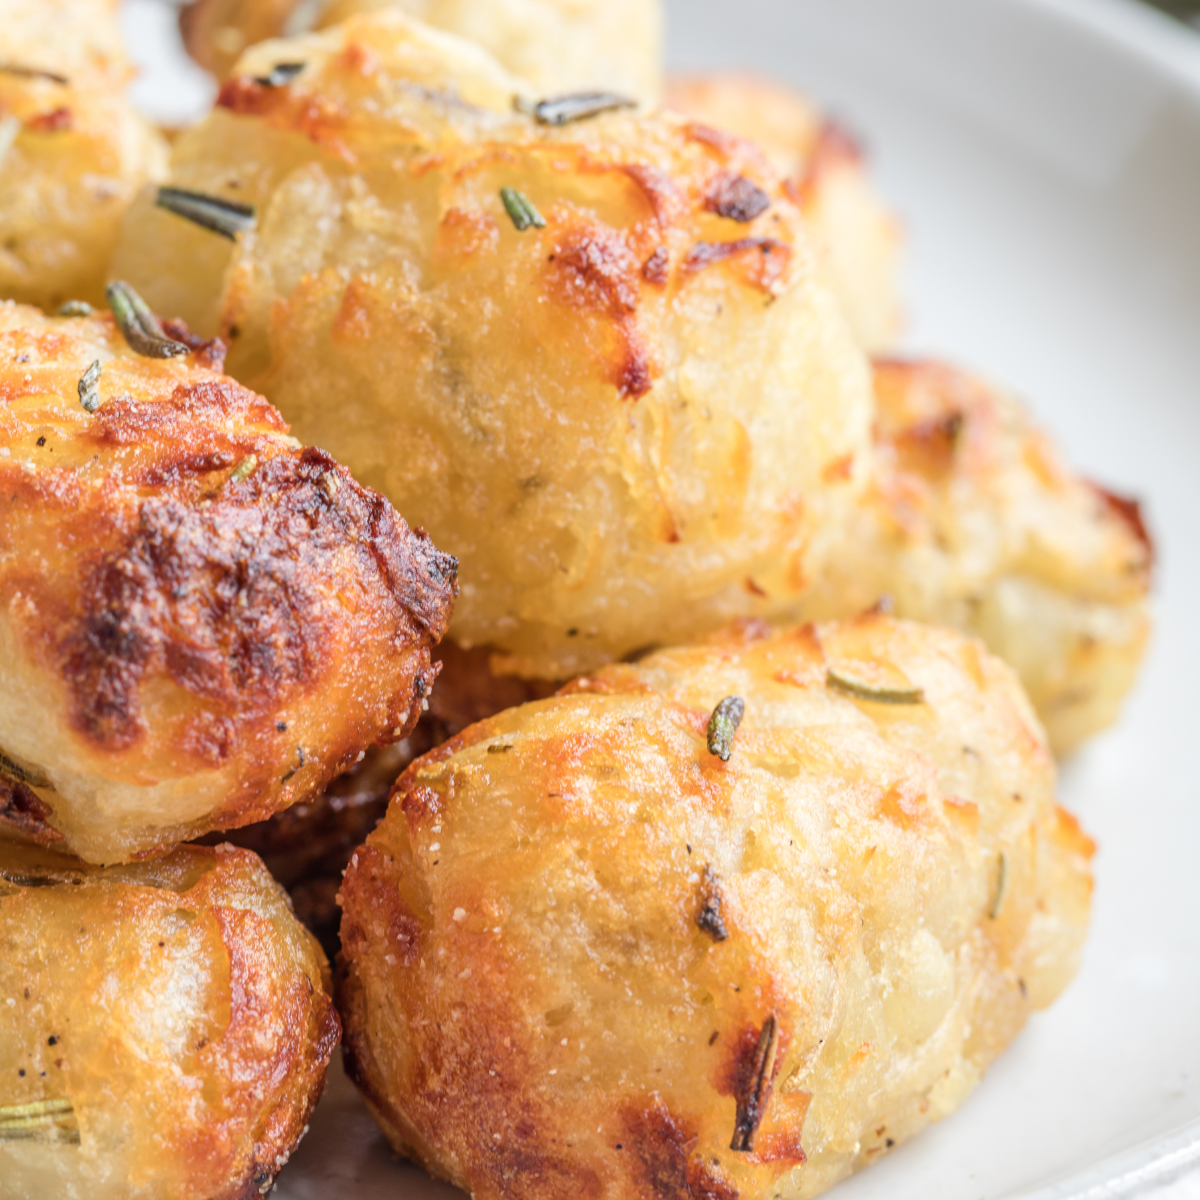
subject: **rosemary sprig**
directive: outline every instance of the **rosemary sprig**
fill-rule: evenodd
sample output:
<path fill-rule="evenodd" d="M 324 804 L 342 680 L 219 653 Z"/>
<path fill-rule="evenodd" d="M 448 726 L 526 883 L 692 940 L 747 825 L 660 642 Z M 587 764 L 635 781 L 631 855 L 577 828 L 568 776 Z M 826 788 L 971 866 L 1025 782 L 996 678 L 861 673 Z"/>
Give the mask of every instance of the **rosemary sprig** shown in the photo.
<path fill-rule="evenodd" d="M 144 301 L 130 285 L 118 280 L 109 284 L 106 290 L 108 303 L 129 346 L 140 356 L 155 358 L 167 358 L 184 356 L 190 353 L 189 347 L 166 336 L 156 318 Z"/>
<path fill-rule="evenodd" d="M 255 76 L 255 82 L 264 87 L 277 88 L 286 86 L 304 70 L 306 62 L 283 62 L 274 65 L 265 76 Z"/>
<path fill-rule="evenodd" d="M 166 186 L 158 187 L 155 200 L 157 206 L 231 240 L 235 239 L 238 233 L 247 232 L 256 227 L 256 211 L 252 206 L 197 192 Z"/>
<path fill-rule="evenodd" d="M 46 1140 L 79 1143 L 80 1137 L 72 1102 L 65 1099 L 57 1099 L 0 1107 L 0 1142 L 23 1140 Z"/>
<path fill-rule="evenodd" d="M 541 229 L 546 227 L 546 221 L 528 198 L 519 190 L 509 187 L 500 188 L 500 198 L 517 232 L 523 232 L 532 227 Z"/>
<path fill-rule="evenodd" d="M 49 779 L 41 775 L 24 768 L 2 752 L 0 752 L 0 774 L 4 774 L 20 782 L 32 787 L 47 788 L 51 786 Z"/>
<path fill-rule="evenodd" d="M 61 317 L 86 317 L 92 315 L 94 310 L 90 303 L 80 300 L 70 300 L 65 302 L 58 308 L 57 315 Z"/>
<path fill-rule="evenodd" d="M 779 1037 L 778 1023 L 773 1013 L 765 1021 L 760 1034 L 744 1091 L 737 1096 L 737 1111 L 734 1133 L 730 1148 L 735 1152 L 752 1153 L 755 1137 L 769 1101 L 774 1079 Z"/>
<path fill-rule="evenodd" d="M 250 477 L 258 467 L 257 455 L 251 454 L 239 462 L 229 477 L 229 482 L 234 483 L 242 482 Z"/>
<path fill-rule="evenodd" d="M 99 407 L 101 402 L 98 389 L 98 383 L 101 377 L 102 369 L 100 361 L 96 359 L 87 369 L 78 381 L 77 388 L 80 402 L 85 412 L 92 415 Z"/>
<path fill-rule="evenodd" d="M 43 69 L 27 67 L 22 65 L 6 62 L 0 62 L 0 73 L 20 78 L 37 79 L 43 79 L 64 86 L 69 86 L 68 78 L 60 74 Z"/>
<path fill-rule="evenodd" d="M 615 93 L 599 91 L 567 94 L 548 98 L 535 102 L 519 96 L 514 99 L 514 107 L 543 125 L 558 126 L 585 119 L 613 110 L 637 108 L 637 101 Z"/>
<path fill-rule="evenodd" d="M 916 705 L 923 704 L 925 699 L 923 690 L 916 687 L 903 688 L 872 684 L 836 668 L 829 668 L 826 679 L 827 686 L 840 690 L 856 698 L 885 704 L 900 705 Z"/>
<path fill-rule="evenodd" d="M 745 712 L 745 704 L 743 698 L 736 696 L 731 696 L 724 699 L 717 705 L 710 718 L 707 728 L 707 748 L 709 753 L 718 757 L 724 762 L 728 762 L 731 756 L 734 738 Z"/>
<path fill-rule="evenodd" d="M 1001 850 L 998 856 L 998 880 L 995 894 L 988 915 L 991 920 L 998 919 L 1003 908 L 1007 895 L 1009 879 L 1009 862 L 1007 854 Z"/>

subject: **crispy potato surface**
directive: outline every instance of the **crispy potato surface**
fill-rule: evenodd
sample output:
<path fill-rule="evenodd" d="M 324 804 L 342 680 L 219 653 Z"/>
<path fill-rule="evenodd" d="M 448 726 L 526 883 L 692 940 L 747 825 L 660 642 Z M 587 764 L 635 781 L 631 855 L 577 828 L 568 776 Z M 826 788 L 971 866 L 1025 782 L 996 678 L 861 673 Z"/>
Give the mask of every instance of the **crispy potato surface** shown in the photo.
<path fill-rule="evenodd" d="M 759 76 L 736 73 L 675 76 L 668 81 L 666 104 L 680 113 L 754 141 L 767 153 L 776 169 L 789 181 L 792 193 L 815 236 L 827 282 L 836 295 L 861 345 L 873 354 L 891 349 L 900 331 L 903 308 L 900 293 L 902 227 L 879 197 L 867 172 L 864 153 L 843 127 L 823 116 L 808 99 L 787 86 Z"/>
<path fill-rule="evenodd" d="M 157 307 L 233 337 L 229 369 L 280 403 L 299 436 L 328 448 L 462 560 L 464 585 L 452 631 L 462 646 L 493 646 L 510 673 L 561 679 L 654 642 L 676 642 L 733 618 L 785 612 L 806 586 L 805 548 L 815 528 L 854 498 L 869 448 L 870 378 L 833 299 L 818 281 L 799 215 L 757 150 L 734 138 L 675 119 L 611 114 L 554 128 L 510 110 L 514 85 L 481 51 L 386 12 L 353 19 L 321 35 L 257 47 L 222 94 L 222 107 L 176 145 L 174 183 L 258 205 L 258 229 L 231 244 L 143 202 L 130 217 L 120 266 Z M 501 199 L 502 188 L 519 189 L 546 223 L 519 231 Z M 256 82 L 277 61 L 309 64 L 288 86 L 268 88 Z"/>
<path fill-rule="evenodd" d="M 101 303 L 105 279 L 125 209 L 146 181 L 162 177 L 168 164 L 165 142 L 134 111 L 122 94 L 131 72 L 121 51 L 113 4 L 106 0 L 0 0 L 0 295 L 51 309 L 71 298 Z"/>
<path fill-rule="evenodd" d="M 804 615 L 822 619 L 859 611 L 888 595 L 897 615 L 972 632 L 1016 669 L 1046 728 L 1054 751 L 1064 755 L 1115 720 L 1140 666 L 1150 631 L 1149 597 L 1154 551 L 1137 506 L 1073 475 L 1025 409 L 1012 396 L 960 371 L 936 363 L 889 361 L 876 364 L 876 454 L 870 486 L 844 528 L 826 530 Z"/>
<path fill-rule="evenodd" d="M 323 29 L 361 13 L 392 7 L 436 28 L 475 42 L 544 95 L 598 88 L 617 91 L 653 104 L 662 92 L 663 15 L 660 0 L 326 0 L 316 11 L 314 26 Z M 195 0 L 180 14 L 185 43 L 194 58 L 221 78 L 228 76 L 243 50 L 261 40 L 302 31 L 294 26 L 305 18 L 302 0 Z"/>
<path fill-rule="evenodd" d="M 1090 842 L 1054 801 L 1054 767 L 1036 718 L 1012 673 L 973 639 L 871 615 L 850 622 L 769 633 L 754 625 L 581 679 L 557 697 L 496 715 L 411 766 L 398 785 L 385 821 L 356 854 L 343 884 L 343 955 L 337 979 L 349 1069 L 395 1148 L 482 1199 L 810 1197 L 958 1106 L 1033 1010 L 1051 1003 L 1075 972 L 1090 910 Z M 709 716 L 731 695 L 745 702 L 740 726 L 713 731 Z"/>
<path fill-rule="evenodd" d="M 300 448 L 268 402 L 217 372 L 220 344 L 199 344 L 189 357 L 167 361 L 133 355 L 109 317 L 52 320 L 12 304 L 0 308 L 0 769 L 7 776 L 5 809 L 88 861 L 117 861 L 212 830 L 249 823 L 318 792 L 374 741 L 398 739 L 415 723 L 437 672 L 428 655 L 448 623 L 455 585 L 455 562 L 409 528 L 381 496 L 361 487 L 323 451 Z M 91 363 L 101 364 L 93 413 L 86 412 L 77 390 Z"/>
<path fill-rule="evenodd" d="M 156 862 L 97 870 L 49 852 L 0 842 L 0 1006 L 0 1197 L 7 1200 L 245 1200 L 264 1193 L 302 1135 L 320 1093 L 340 1028 L 328 992 L 328 966 L 315 941 L 296 921 L 280 889 L 253 854 L 238 849 L 185 847 Z"/>

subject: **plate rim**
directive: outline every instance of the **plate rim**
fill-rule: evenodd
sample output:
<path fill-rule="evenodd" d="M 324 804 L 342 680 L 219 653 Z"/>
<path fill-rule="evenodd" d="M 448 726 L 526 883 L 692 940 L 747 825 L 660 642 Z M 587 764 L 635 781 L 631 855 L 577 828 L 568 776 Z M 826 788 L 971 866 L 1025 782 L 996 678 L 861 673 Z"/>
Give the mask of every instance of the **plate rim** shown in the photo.
<path fill-rule="evenodd" d="M 1015 6 L 1049 15 L 1100 39 L 1119 52 L 1132 53 L 1145 65 L 1167 76 L 1177 87 L 1189 92 L 1200 105 L 1200 37 L 1161 12 L 1135 0 L 1005 0 Z M 1072 1171 L 1057 1180 L 1008 1194 L 1003 1200 L 1123 1200 L 1176 1181 L 1193 1173 L 1200 1179 L 1200 1119 L 1177 1126 L 1165 1135 L 1149 1138 L 1139 1146 L 1105 1158 L 1083 1171 Z"/>

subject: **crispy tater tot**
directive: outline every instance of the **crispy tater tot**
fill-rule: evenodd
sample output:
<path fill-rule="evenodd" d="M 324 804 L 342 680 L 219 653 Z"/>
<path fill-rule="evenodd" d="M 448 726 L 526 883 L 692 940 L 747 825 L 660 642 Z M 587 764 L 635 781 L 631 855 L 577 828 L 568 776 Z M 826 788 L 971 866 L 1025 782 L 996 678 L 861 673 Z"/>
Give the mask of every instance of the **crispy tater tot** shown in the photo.
<path fill-rule="evenodd" d="M 824 272 L 860 343 L 873 354 L 891 349 L 900 331 L 903 309 L 900 290 L 902 226 L 879 197 L 868 174 L 864 155 L 856 140 L 841 125 L 827 117 L 804 96 L 782 84 L 763 77 L 739 73 L 676 76 L 669 80 L 666 103 L 677 111 L 756 142 L 768 155 L 776 168 L 788 179 L 794 196 L 816 236 Z"/>
<path fill-rule="evenodd" d="M 92 868 L 45 850 L 0 842 L 0 1020 L 0 1196 L 5 1200 L 230 1200 L 264 1194 L 302 1134 L 321 1091 L 340 1027 L 328 991 L 328 964 L 314 940 L 293 917 L 284 894 L 253 854 L 234 848 L 181 847 L 165 859 L 122 867 Z"/>
<path fill-rule="evenodd" d="M 221 349 L 170 323 L 156 335 L 180 356 L 162 360 L 133 353 L 110 316 L 54 320 L 12 304 L 0 306 L 0 770 L 14 827 L 94 862 L 116 862 L 217 829 L 247 824 L 318 793 L 375 741 L 399 740 L 416 722 L 437 674 L 429 653 L 450 620 L 456 564 L 322 451 L 300 447 L 269 403 L 218 372 Z"/>
<path fill-rule="evenodd" d="M 482 1200 L 670 1196 L 810 1197 L 958 1107 L 1033 1011 L 1051 1003 L 1075 973 L 1089 916 L 1091 843 L 1054 801 L 1054 766 L 1036 717 L 1012 672 L 973 639 L 877 616 L 772 634 L 754 626 L 593 674 L 557 696 L 485 720 L 411 766 L 398 785 L 385 820 L 354 857 L 343 884 L 343 953 L 336 986 L 348 1068 L 394 1148 Z"/>
<path fill-rule="evenodd" d="M 653 103 L 661 95 L 663 16 L 660 0 L 325 0 L 314 5 L 303 0 L 192 0 L 180 17 L 185 44 L 194 58 L 222 79 L 229 75 L 243 50 L 264 39 L 303 32 L 305 25 L 322 29 L 358 14 L 391 7 L 437 28 L 480 44 L 505 66 L 545 95 L 601 88 Z"/>
<path fill-rule="evenodd" d="M 125 209 L 147 181 L 162 177 L 167 167 L 166 143 L 133 109 L 122 93 L 132 74 L 120 45 L 113 2 L 103 0 L 0 0 L 0 296 L 53 309 L 71 299 L 102 303 L 105 280 Z"/>

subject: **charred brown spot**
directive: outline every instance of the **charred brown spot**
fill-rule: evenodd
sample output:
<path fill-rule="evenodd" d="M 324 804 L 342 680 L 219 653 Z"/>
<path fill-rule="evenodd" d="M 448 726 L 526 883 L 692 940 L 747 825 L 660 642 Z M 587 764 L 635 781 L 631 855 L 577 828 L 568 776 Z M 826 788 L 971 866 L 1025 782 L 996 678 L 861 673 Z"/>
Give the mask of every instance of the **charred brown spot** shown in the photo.
<path fill-rule="evenodd" d="M 312 688 L 331 669 L 330 584 L 359 581 L 377 608 L 379 637 L 421 642 L 442 636 L 448 621 L 457 563 L 407 528 L 383 498 L 356 486 L 347 474 L 334 494 L 320 484 L 325 473 L 340 470 L 324 452 L 311 449 L 270 459 L 240 484 L 199 505 L 169 494 L 143 500 L 125 542 L 85 569 L 79 592 L 87 601 L 85 613 L 58 643 L 61 671 L 74 697 L 73 722 L 79 732 L 105 749 L 127 749 L 143 736 L 140 688 L 150 674 L 161 670 L 180 688 L 244 722 L 274 712 L 287 692 Z M 150 423 L 163 414 L 141 414 Z M 100 432 L 117 440 L 117 429 Z"/>
<path fill-rule="evenodd" d="M 49 824 L 53 811 L 34 791 L 25 784 L 0 772 L 0 830 L 21 839 L 34 841 L 44 845 L 52 845 L 63 840 L 63 835 Z"/>
<path fill-rule="evenodd" d="M 677 184 L 667 172 L 645 164 L 625 164 L 622 169 L 638 186 L 645 196 L 659 225 L 664 228 L 681 218 L 685 210 L 685 199 Z"/>
<path fill-rule="evenodd" d="M 729 933 L 725 922 L 723 910 L 724 900 L 719 877 L 710 866 L 705 866 L 702 874 L 700 893 L 700 906 L 695 920 L 698 928 L 718 943 L 727 940 Z"/>
<path fill-rule="evenodd" d="M 666 283 L 669 279 L 670 257 L 669 252 L 665 246 L 658 246 L 643 263 L 642 272 L 643 278 L 649 283 L 660 286 Z"/>
<path fill-rule="evenodd" d="M 791 245 L 769 238 L 747 238 L 733 241 L 712 243 L 698 242 L 689 251 L 683 263 L 683 271 L 688 274 L 695 274 L 727 261 L 739 262 L 748 283 L 765 291 L 773 292 L 784 276 L 792 257 Z"/>
<path fill-rule="evenodd" d="M 612 364 L 611 379 L 622 398 L 638 398 L 653 387 L 654 365 L 651 353 L 638 327 L 636 317 L 640 296 L 641 270 L 618 231 L 596 223 L 568 231 L 550 256 L 550 289 L 557 299 L 577 309 L 606 319 L 614 328 L 615 344 L 607 357 Z"/>
<path fill-rule="evenodd" d="M 745 176 L 731 172 L 722 172 L 713 180 L 705 199 L 705 209 L 720 216 L 741 223 L 749 223 L 770 209 L 771 200 L 765 191 Z"/>
<path fill-rule="evenodd" d="M 228 80 L 221 87 L 215 102 L 217 107 L 226 109 L 240 115 L 259 115 L 273 106 L 276 101 L 277 90 L 264 85 L 252 76 L 239 76 Z"/>
<path fill-rule="evenodd" d="M 859 141 L 846 127 L 831 119 L 823 124 L 803 173 L 789 189 L 797 203 L 804 204 L 813 199 L 825 175 L 832 169 L 840 165 L 851 165 L 861 163 L 864 153 Z"/>
<path fill-rule="evenodd" d="M 420 922 L 402 900 L 389 861 L 382 851 L 368 842 L 357 850 L 342 884 L 343 909 L 342 941 L 346 955 L 366 954 L 383 944 L 397 962 L 409 968 L 419 960 L 421 950 L 422 930 Z"/>
<path fill-rule="evenodd" d="M 73 127 L 73 115 L 70 108 L 61 106 L 50 111 L 37 115 L 26 122 L 26 129 L 35 132 L 44 133 L 61 132 L 69 130 Z"/>
<path fill-rule="evenodd" d="M 954 411 L 927 418 L 905 427 L 893 439 L 901 458 L 907 465 L 924 472 L 938 472 L 948 470 L 953 464 L 965 430 L 966 419 L 962 411 Z"/>
<path fill-rule="evenodd" d="M 227 350 L 225 343 L 219 338 L 205 339 L 193 333 L 185 322 L 177 318 L 159 320 L 164 332 L 169 339 L 181 342 L 189 347 L 192 352 L 192 361 L 198 366 L 217 372 L 223 371 Z"/>
<path fill-rule="evenodd" d="M 633 1151 L 636 1173 L 647 1193 L 658 1200 L 738 1200 L 739 1191 L 716 1164 L 705 1162 L 695 1151 L 699 1140 L 694 1125 L 672 1114 L 660 1096 L 654 1094 L 646 1105 L 629 1108 L 624 1115 L 622 1145 Z"/>
<path fill-rule="evenodd" d="M 1094 483 L 1088 483 L 1107 509 L 1124 522 L 1141 547 L 1145 557 L 1147 572 L 1153 572 L 1156 560 L 1156 547 L 1145 520 L 1141 505 L 1138 500 L 1120 495 Z"/>

